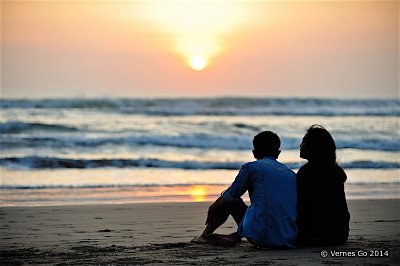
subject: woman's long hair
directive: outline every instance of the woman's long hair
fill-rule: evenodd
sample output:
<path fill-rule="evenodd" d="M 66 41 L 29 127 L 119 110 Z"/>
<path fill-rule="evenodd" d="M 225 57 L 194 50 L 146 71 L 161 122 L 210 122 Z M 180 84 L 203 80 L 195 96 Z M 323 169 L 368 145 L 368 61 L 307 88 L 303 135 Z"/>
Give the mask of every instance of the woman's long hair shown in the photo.
<path fill-rule="evenodd" d="M 331 163 L 336 164 L 336 146 L 333 138 L 331 135 L 323 126 L 315 124 L 310 127 L 307 131 L 306 135 L 304 137 L 303 142 L 304 140 L 308 151 L 308 159 L 310 162 L 327 163 Z"/>

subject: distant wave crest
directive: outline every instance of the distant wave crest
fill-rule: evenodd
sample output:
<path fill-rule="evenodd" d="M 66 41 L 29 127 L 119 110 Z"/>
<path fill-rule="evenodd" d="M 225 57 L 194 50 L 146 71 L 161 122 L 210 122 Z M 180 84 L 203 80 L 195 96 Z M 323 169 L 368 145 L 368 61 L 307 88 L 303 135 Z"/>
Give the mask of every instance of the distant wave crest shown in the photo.
<path fill-rule="evenodd" d="M 212 99 L 64 99 L 60 100 L 56 99 L 50 100 L 0 100 L 0 108 L 58 108 L 91 109 L 112 111 L 127 114 L 138 114 L 167 116 L 188 115 L 211 115 L 215 116 L 222 115 L 289 115 L 298 116 L 302 115 L 319 116 L 344 116 L 348 115 L 357 116 L 395 116 L 400 114 L 400 100 L 395 99 L 377 100 L 349 100 L 327 99 L 309 99 L 287 98 L 214 98 Z"/>
<path fill-rule="evenodd" d="M 103 168 L 107 167 L 116 168 L 166 168 L 189 169 L 197 170 L 198 169 L 217 169 L 238 170 L 244 162 L 211 162 L 191 161 L 187 160 L 183 161 L 172 161 L 148 158 L 136 159 L 77 159 L 31 156 L 33 157 L 16 157 L 0 158 L 0 165 L 8 168 L 19 169 L 59 169 L 76 168 L 80 169 L 95 168 Z M 354 161 L 340 164 L 343 168 L 350 169 L 393 169 L 400 168 L 400 163 L 394 162 L 370 161 Z M 302 166 L 298 163 L 287 163 L 286 165 L 292 169 L 296 169 Z"/>
<path fill-rule="evenodd" d="M 98 159 L 91 160 L 81 159 L 55 158 L 51 157 L 24 157 L 16 158 L 18 157 L 2 158 L 0 160 L 0 165 L 12 168 L 45 169 L 70 168 L 101 168 L 105 167 L 124 168 L 134 167 L 145 168 L 168 168 L 191 169 L 239 169 L 242 163 L 238 162 L 209 162 L 187 161 L 171 161 L 155 159 Z"/>
<path fill-rule="evenodd" d="M 25 122 L 9 121 L 11 122 L 0 123 L 0 133 L 9 133 L 7 134 L 14 133 L 19 133 L 29 131 L 39 130 L 44 131 L 67 131 L 65 132 L 77 131 L 77 128 L 61 125 L 48 124 L 38 123 L 29 123 Z"/>
<path fill-rule="evenodd" d="M 67 137 L 63 136 L 57 137 L 48 136 L 38 137 L 15 137 L 11 135 L 5 135 L 0 137 L 0 145 L 4 148 L 9 148 L 11 149 L 23 147 L 57 147 L 62 148 L 66 147 L 70 148 L 75 147 L 99 147 L 103 145 L 130 146 L 150 145 L 165 147 L 191 148 L 233 150 L 252 150 L 252 145 L 251 141 L 247 136 L 241 135 L 214 135 L 202 133 L 194 134 L 182 134 L 174 136 L 162 135 L 150 135 L 150 134 L 130 136 L 100 137 L 93 138 L 82 136 L 73 136 Z M 400 142 L 396 139 L 377 138 L 366 136 L 354 136 L 352 140 L 336 138 L 336 145 L 338 149 L 347 148 L 366 150 L 393 151 L 400 151 Z M 300 139 L 288 137 L 281 137 L 282 145 L 282 149 L 298 149 L 300 143 Z"/>

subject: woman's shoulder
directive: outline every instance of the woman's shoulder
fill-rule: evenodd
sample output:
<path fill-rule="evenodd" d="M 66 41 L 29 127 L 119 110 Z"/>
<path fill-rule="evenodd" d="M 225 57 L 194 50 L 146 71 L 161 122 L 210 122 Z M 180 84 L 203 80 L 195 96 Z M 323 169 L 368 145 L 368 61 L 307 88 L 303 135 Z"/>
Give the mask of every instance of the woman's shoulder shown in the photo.
<path fill-rule="evenodd" d="M 335 164 L 335 169 L 336 175 L 340 180 L 340 181 L 344 183 L 347 179 L 347 176 L 343 168 L 341 167 L 337 164 Z"/>
<path fill-rule="evenodd" d="M 309 164 L 307 163 L 303 165 L 299 168 L 298 173 L 301 172 L 305 171 L 308 167 L 307 165 Z"/>
<path fill-rule="evenodd" d="M 311 172 L 317 169 L 318 169 L 318 164 L 312 163 L 313 162 L 308 162 L 306 163 L 299 168 L 298 173 L 306 173 Z"/>
<path fill-rule="evenodd" d="M 307 164 L 302 165 L 297 172 L 297 177 L 305 176 L 309 176 L 312 171 L 312 164 L 310 167 L 310 163 L 305 163 Z"/>
<path fill-rule="evenodd" d="M 300 168 L 297 173 L 297 176 L 308 176 L 313 177 L 311 176 L 316 176 L 320 177 L 321 175 L 326 176 L 331 176 L 337 178 L 342 182 L 345 182 L 347 178 L 346 174 L 342 168 L 337 164 L 336 163 L 332 164 L 328 164 L 312 162 L 309 162 L 300 167 Z"/>

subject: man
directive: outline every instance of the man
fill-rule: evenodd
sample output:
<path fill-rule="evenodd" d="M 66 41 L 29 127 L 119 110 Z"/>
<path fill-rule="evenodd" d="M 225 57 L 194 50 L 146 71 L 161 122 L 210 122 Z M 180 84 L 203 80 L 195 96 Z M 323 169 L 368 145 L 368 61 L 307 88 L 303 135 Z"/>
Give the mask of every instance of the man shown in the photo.
<path fill-rule="evenodd" d="M 280 153 L 280 139 L 274 132 L 264 131 L 255 136 L 253 140 L 253 155 L 257 160 L 243 165 L 233 183 L 209 208 L 205 231 L 199 237 L 195 237 L 191 242 L 198 243 L 209 243 L 220 245 L 233 246 L 243 237 L 247 238 L 249 242 L 258 247 L 277 248 L 293 248 L 297 237 L 296 218 L 296 174 L 286 166 L 276 160 Z M 221 235 L 212 233 L 226 221 L 230 214 L 238 225 L 237 232 L 230 235 Z M 241 197 L 248 190 L 251 204 L 248 208 Z"/>

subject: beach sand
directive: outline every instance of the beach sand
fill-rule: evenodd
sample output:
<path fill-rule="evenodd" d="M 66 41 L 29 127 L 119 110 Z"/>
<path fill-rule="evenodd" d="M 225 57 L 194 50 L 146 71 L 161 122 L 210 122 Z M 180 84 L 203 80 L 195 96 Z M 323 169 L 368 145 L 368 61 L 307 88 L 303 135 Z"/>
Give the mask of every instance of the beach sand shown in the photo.
<path fill-rule="evenodd" d="M 19 264 L 50 264 L 54 265 L 111 264 L 160 264 L 183 265 L 228 265 L 232 264 L 245 265 L 296 265 L 345 264 L 394 265 L 400 263 L 400 234 L 399 199 L 387 199 L 383 200 L 348 200 L 351 217 L 349 243 L 339 247 L 321 247 L 299 248 L 291 250 L 260 250 L 253 247 L 245 240 L 232 248 L 217 247 L 209 245 L 190 244 L 190 240 L 202 232 L 209 202 L 193 203 L 165 203 L 61 206 L 47 207 L 4 207 L 0 209 L 1 240 L 0 265 Z M 222 233 L 230 233 L 236 230 L 236 226 L 231 218 L 218 232 Z M 333 257 L 330 251 L 343 251 L 347 256 Z M 372 255 L 383 255 L 388 250 L 388 256 L 370 257 L 372 251 L 377 251 Z M 329 255 L 325 258 L 321 257 L 321 250 L 327 250 Z"/>

